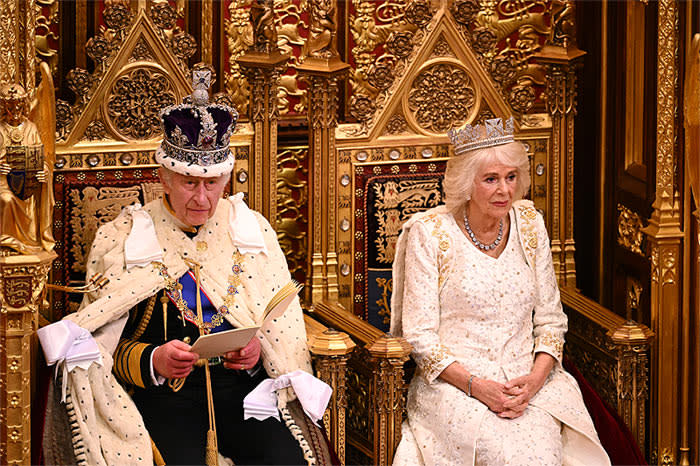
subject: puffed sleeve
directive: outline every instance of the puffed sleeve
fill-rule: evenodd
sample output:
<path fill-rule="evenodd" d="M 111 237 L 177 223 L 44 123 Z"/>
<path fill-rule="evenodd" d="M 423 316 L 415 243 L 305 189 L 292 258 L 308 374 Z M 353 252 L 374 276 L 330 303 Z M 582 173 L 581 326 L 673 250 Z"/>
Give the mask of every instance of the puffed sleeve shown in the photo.
<path fill-rule="evenodd" d="M 535 265 L 537 297 L 533 318 L 535 343 L 534 344 L 534 352 L 545 352 L 551 355 L 560 363 L 563 355 L 564 337 L 567 330 L 567 317 L 563 311 L 561 303 L 559 290 L 554 271 L 549 239 L 542 216 L 538 212 L 535 221 L 537 233 L 537 245 Z"/>
<path fill-rule="evenodd" d="M 439 376 L 444 369 L 456 360 L 441 344 L 438 332 L 440 324 L 438 247 L 436 238 L 432 237 L 424 223 L 416 222 L 407 232 L 401 233 L 408 235 L 406 246 L 402 328 L 403 334 L 413 348 L 412 354 L 424 377 L 431 383 Z"/>

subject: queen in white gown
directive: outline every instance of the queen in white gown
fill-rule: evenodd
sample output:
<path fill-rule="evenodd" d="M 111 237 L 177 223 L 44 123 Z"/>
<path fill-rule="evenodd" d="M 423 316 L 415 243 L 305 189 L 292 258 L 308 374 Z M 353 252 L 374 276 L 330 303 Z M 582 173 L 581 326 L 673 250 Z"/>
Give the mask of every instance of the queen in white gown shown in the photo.
<path fill-rule="evenodd" d="M 412 346 L 417 369 L 408 390 L 407 418 L 402 427 L 402 436 L 393 465 L 562 465 L 607 465 L 611 464 L 600 443 L 575 380 L 560 366 L 567 320 L 563 312 L 553 268 L 549 241 L 543 219 L 529 200 L 518 200 L 529 188 L 528 159 L 522 144 L 512 140 L 512 127 L 496 121 L 502 129 L 499 141 L 482 127 L 469 128 L 471 139 L 451 133 L 456 155 L 448 163 L 445 182 L 447 204 L 413 216 L 405 224 L 397 245 L 392 302 L 392 333 L 404 336 Z M 471 151 L 475 141 L 483 146 Z"/>

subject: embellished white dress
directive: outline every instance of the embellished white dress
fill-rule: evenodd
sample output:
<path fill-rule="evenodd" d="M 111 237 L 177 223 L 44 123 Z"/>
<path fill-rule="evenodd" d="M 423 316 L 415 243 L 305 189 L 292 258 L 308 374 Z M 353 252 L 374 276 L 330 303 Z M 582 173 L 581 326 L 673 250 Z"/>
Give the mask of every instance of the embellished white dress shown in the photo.
<path fill-rule="evenodd" d="M 466 237 L 449 212 L 442 206 L 414 215 L 403 227 L 394 264 L 394 291 L 392 299 L 392 333 L 404 336 L 412 346 L 417 369 L 408 391 L 407 420 L 402 427 L 403 434 L 393 464 L 453 465 L 457 464 L 524 465 L 566 464 L 571 465 L 609 465 L 610 461 L 600 443 L 576 382 L 560 365 L 567 320 L 562 310 L 544 222 L 530 201 L 517 201 L 510 213 L 511 226 L 505 248 L 497 259 L 480 252 Z M 543 387 L 531 400 L 524 414 L 513 420 L 500 418 L 479 401 L 438 377 L 445 368 L 456 361 L 478 377 L 503 382 L 530 373 L 536 352 L 546 352 L 558 360 Z"/>

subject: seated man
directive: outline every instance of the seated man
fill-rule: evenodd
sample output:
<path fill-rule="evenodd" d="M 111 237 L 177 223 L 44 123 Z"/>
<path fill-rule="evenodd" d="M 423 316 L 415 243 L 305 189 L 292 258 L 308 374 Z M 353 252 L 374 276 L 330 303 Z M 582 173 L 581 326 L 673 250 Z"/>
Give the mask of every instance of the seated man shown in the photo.
<path fill-rule="evenodd" d="M 315 422 L 322 416 L 329 394 L 329 387 L 308 374 L 311 370 L 301 309 L 297 298 L 282 316 L 264 325 L 246 347 L 206 361 L 189 350 L 200 335 L 238 327 L 260 325 L 261 316 L 270 298 L 291 280 L 275 231 L 261 215 L 249 209 L 240 195 L 221 199 L 235 161 L 228 148 L 237 115 L 232 108 L 208 103 L 208 92 L 195 81 L 195 89 L 190 103 L 168 107 L 162 113 L 165 137 L 156 155 L 166 197 L 143 206 L 131 206 L 97 232 L 87 264 L 88 276 L 100 272 L 111 281 L 102 289 L 87 296 L 79 312 L 65 317 L 83 329 L 60 321 L 64 326 L 85 336 L 89 330 L 98 344 L 101 360 L 90 363 L 86 370 L 72 365 L 68 354 L 63 379 L 76 459 L 91 464 L 152 464 L 153 459 L 168 464 L 205 464 L 216 464 L 216 449 L 237 464 L 307 464 L 315 460 L 306 432 L 292 415 L 293 400 L 323 392 L 321 403 L 303 408 Z M 253 418 L 244 419 L 244 397 L 269 376 L 273 378 L 277 396 L 272 408 L 274 419 L 252 413 Z M 56 359 L 46 348 L 57 339 L 39 334 L 49 362 Z M 133 393 L 130 398 L 113 376 Z M 271 387 L 265 395 L 274 400 Z M 150 438 L 155 446 L 152 459 Z M 207 72 L 195 71 L 195 78 Z"/>

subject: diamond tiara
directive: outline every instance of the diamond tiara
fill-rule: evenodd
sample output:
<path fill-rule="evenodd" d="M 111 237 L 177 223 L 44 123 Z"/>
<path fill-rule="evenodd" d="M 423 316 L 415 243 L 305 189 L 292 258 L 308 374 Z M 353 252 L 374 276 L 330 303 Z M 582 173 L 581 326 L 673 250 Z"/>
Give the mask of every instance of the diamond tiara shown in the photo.
<path fill-rule="evenodd" d="M 469 151 L 505 144 L 514 141 L 514 119 L 511 117 L 505 121 L 505 127 L 501 118 L 489 119 L 485 121 L 484 125 L 480 125 L 472 126 L 468 124 L 463 128 L 459 130 L 450 129 L 447 133 L 454 147 L 455 155 L 460 155 Z"/>

